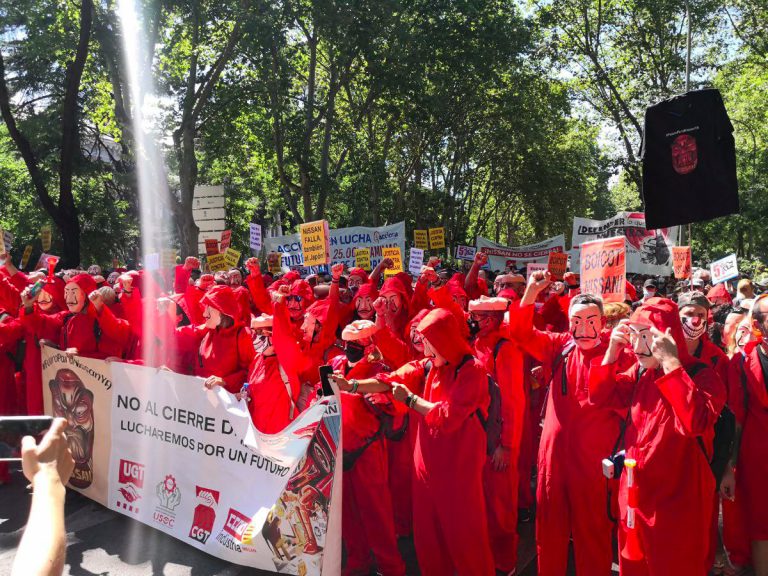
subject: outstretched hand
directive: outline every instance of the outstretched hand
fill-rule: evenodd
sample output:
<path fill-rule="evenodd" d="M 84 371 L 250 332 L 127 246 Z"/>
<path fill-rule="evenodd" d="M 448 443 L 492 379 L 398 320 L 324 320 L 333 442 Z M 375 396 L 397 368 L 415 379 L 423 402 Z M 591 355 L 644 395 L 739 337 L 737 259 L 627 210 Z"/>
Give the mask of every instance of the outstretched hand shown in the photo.
<path fill-rule="evenodd" d="M 74 468 L 74 461 L 66 439 L 65 431 L 67 426 L 66 420 L 62 418 L 55 418 L 52 425 L 39 444 L 30 436 L 25 436 L 22 440 L 21 446 L 22 468 L 25 476 L 31 483 L 42 474 L 59 480 L 63 486 L 68 482 Z"/>

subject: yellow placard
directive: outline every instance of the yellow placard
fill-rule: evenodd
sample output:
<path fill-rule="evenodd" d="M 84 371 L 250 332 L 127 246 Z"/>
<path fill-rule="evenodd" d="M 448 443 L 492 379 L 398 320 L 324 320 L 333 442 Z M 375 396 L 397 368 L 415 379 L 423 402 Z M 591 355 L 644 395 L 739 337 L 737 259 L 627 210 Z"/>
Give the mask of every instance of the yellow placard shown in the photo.
<path fill-rule="evenodd" d="M 269 272 L 273 274 L 278 274 L 282 272 L 282 263 L 281 265 L 282 257 L 282 253 L 278 252 L 272 252 L 267 256 L 268 268 Z"/>
<path fill-rule="evenodd" d="M 445 248 L 445 230 L 443 226 L 438 228 L 429 228 L 429 239 L 430 249 L 440 249 Z"/>
<path fill-rule="evenodd" d="M 164 268 L 171 268 L 175 266 L 176 262 L 176 257 L 177 251 L 174 249 L 165 249 L 161 251 L 161 266 Z"/>
<path fill-rule="evenodd" d="M 207 257 L 208 264 L 211 272 L 215 272 L 222 271 L 227 269 L 226 254 L 214 254 Z"/>
<path fill-rule="evenodd" d="M 224 254 L 226 263 L 229 268 L 234 268 L 238 266 L 241 255 L 241 252 L 234 249 L 229 246 Z"/>
<path fill-rule="evenodd" d="M 385 277 L 393 276 L 403 271 L 401 251 L 399 247 L 386 247 L 382 249 L 382 258 L 391 258 L 394 264 L 393 268 L 385 270 Z"/>
<path fill-rule="evenodd" d="M 358 249 L 355 249 L 355 266 L 363 269 L 367 271 L 371 270 L 370 252 L 370 248 L 362 248 Z"/>
<path fill-rule="evenodd" d="M 421 249 L 428 249 L 428 234 L 427 230 L 414 230 L 414 247 Z"/>
<path fill-rule="evenodd" d="M 26 267 L 31 255 L 33 247 L 31 245 L 27 245 L 22 256 L 21 263 L 21 267 L 22 269 Z"/>
<path fill-rule="evenodd" d="M 329 228 L 327 221 L 322 220 L 300 224 L 299 229 L 305 267 L 324 265 L 330 262 Z"/>
<path fill-rule="evenodd" d="M 45 253 L 50 249 L 52 241 L 52 230 L 50 226 L 45 226 L 41 228 L 41 236 L 42 248 Z"/>

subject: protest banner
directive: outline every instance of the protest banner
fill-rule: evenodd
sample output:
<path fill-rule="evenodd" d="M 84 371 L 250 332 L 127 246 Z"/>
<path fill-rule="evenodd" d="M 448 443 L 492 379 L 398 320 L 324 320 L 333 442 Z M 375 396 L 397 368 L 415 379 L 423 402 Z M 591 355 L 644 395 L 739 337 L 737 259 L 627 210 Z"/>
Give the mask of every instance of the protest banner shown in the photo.
<path fill-rule="evenodd" d="M 219 253 L 207 256 L 207 261 L 211 272 L 215 272 L 227 270 L 228 267 L 225 253 Z"/>
<path fill-rule="evenodd" d="M 176 249 L 163 249 L 161 252 L 161 264 L 162 268 L 168 269 L 173 268 L 176 264 L 176 259 L 177 253 Z"/>
<path fill-rule="evenodd" d="M 232 247 L 229 247 L 224 254 L 224 259 L 226 264 L 228 268 L 235 268 L 238 266 L 241 255 L 241 252 L 233 249 Z"/>
<path fill-rule="evenodd" d="M 430 249 L 442 249 L 446 247 L 445 240 L 445 231 L 444 227 L 438 227 L 436 228 L 429 228 L 429 241 Z"/>
<path fill-rule="evenodd" d="M 385 277 L 390 277 L 395 275 L 398 273 L 403 271 L 402 254 L 399 247 L 389 247 L 382 250 L 382 258 L 388 258 L 392 259 L 394 266 L 390 269 L 386 269 L 384 272 Z"/>
<path fill-rule="evenodd" d="M 490 270 L 502 272 L 509 268 L 521 268 L 530 262 L 547 263 L 549 252 L 565 252 L 565 242 L 563 234 L 534 244 L 516 247 L 510 247 L 499 244 L 480 236 L 476 237 L 476 245 L 478 250 L 488 255 L 488 266 Z"/>
<path fill-rule="evenodd" d="M 355 249 L 355 266 L 367 271 L 371 271 L 371 260 L 370 256 L 371 250 L 367 248 L 362 248 L 360 249 Z"/>
<path fill-rule="evenodd" d="M 20 263 L 20 269 L 24 269 L 29 261 L 33 249 L 32 245 L 27 245 L 22 256 Z"/>
<path fill-rule="evenodd" d="M 425 250 L 429 248 L 428 234 L 428 230 L 414 230 L 414 247 Z"/>
<path fill-rule="evenodd" d="M 529 281 L 533 273 L 540 271 L 547 271 L 547 264 L 532 262 L 526 265 L 527 281 Z"/>
<path fill-rule="evenodd" d="M 548 257 L 547 268 L 554 280 L 562 280 L 568 268 L 568 254 L 563 252 L 551 252 Z"/>
<path fill-rule="evenodd" d="M 714 285 L 735 278 L 739 275 L 738 268 L 737 258 L 735 254 L 732 254 L 721 259 L 711 263 L 710 267 L 712 284 Z"/>
<path fill-rule="evenodd" d="M 580 245 L 581 254 L 580 283 L 582 292 L 601 296 L 604 302 L 624 302 L 626 295 L 626 239 L 622 236 L 600 240 L 596 240 L 584 243 Z"/>
<path fill-rule="evenodd" d="M 692 265 L 691 246 L 673 246 L 672 249 L 674 276 L 677 279 L 688 279 L 691 275 Z"/>
<path fill-rule="evenodd" d="M 621 212 L 612 218 L 602 221 L 583 218 L 574 218 L 572 238 L 572 247 L 578 256 L 578 246 L 585 242 L 597 239 L 621 236 L 626 237 L 626 258 L 627 272 L 632 273 L 655 275 L 671 275 L 673 266 L 671 252 L 671 247 L 675 245 L 678 234 L 678 227 L 649 230 L 645 229 L 645 214 L 637 212 Z M 571 260 L 571 269 L 579 269 L 578 261 Z"/>
<path fill-rule="evenodd" d="M 322 399 L 277 435 L 264 435 L 253 427 L 245 400 L 240 401 L 221 387 L 204 391 L 202 379 L 153 368 L 72 356 L 45 345 L 41 346 L 45 413 L 67 418 L 76 407 L 79 415 L 67 433 L 77 447 L 75 468 L 69 482 L 70 488 L 110 509 L 150 526 L 202 551 L 231 563 L 279 573 L 312 576 L 341 573 L 341 469 L 335 465 L 341 461 L 340 414 L 336 396 Z"/>
<path fill-rule="evenodd" d="M 304 266 L 312 266 L 327 265 L 330 261 L 330 252 L 329 231 L 328 222 L 323 220 L 299 224 Z"/>
<path fill-rule="evenodd" d="M 146 270 L 160 270 L 160 253 L 149 253 L 144 256 L 143 263 L 143 268 Z"/>
<path fill-rule="evenodd" d="M 52 262 L 54 267 L 60 259 L 60 257 L 43 252 L 33 270 L 48 269 Z"/>
<path fill-rule="evenodd" d="M 417 248 L 411 248 L 409 256 L 409 272 L 415 277 L 419 276 L 421 272 L 422 267 L 424 258 L 424 250 Z"/>
<path fill-rule="evenodd" d="M 268 270 L 272 274 L 277 274 L 281 273 L 282 269 L 282 259 L 283 255 L 278 252 L 272 252 L 267 256 Z"/>
<path fill-rule="evenodd" d="M 205 242 L 206 255 L 211 256 L 220 253 L 219 248 L 219 244 L 218 240 L 214 238 L 215 239 L 206 239 Z"/>
<path fill-rule="evenodd" d="M 231 242 L 231 234 L 232 234 L 231 230 L 224 230 L 221 234 L 221 239 L 219 245 L 220 245 L 219 249 L 221 253 L 225 252 L 228 247 L 230 246 Z"/>
<path fill-rule="evenodd" d="M 42 251 L 46 252 L 51 249 L 52 237 L 52 231 L 51 226 L 48 225 L 41 228 L 41 237 Z"/>
<path fill-rule="evenodd" d="M 455 256 L 457 260 L 462 260 L 473 261 L 475 255 L 478 249 L 474 246 L 456 245 Z"/>
<path fill-rule="evenodd" d="M 254 223 L 250 223 L 249 228 L 249 246 L 251 250 L 258 252 L 262 249 L 262 232 L 261 225 Z"/>
<path fill-rule="evenodd" d="M 377 228 L 363 227 L 353 227 L 330 230 L 331 264 L 342 263 L 348 268 L 353 267 L 355 262 L 355 249 L 362 248 L 370 248 L 371 267 L 376 267 L 382 258 L 382 251 L 384 247 L 399 247 L 403 254 L 405 250 L 405 225 L 403 221 L 392 225 Z M 299 234 L 264 239 L 264 243 L 268 251 L 275 251 L 283 254 L 283 268 L 298 269 L 302 273 L 316 272 L 319 270 L 304 266 Z"/>

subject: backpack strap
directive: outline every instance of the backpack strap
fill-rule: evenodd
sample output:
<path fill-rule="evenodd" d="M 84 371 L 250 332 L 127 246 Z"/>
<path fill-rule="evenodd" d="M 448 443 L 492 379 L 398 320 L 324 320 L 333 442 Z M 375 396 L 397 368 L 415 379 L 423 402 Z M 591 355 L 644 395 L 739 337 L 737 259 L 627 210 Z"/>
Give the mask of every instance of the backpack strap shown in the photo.
<path fill-rule="evenodd" d="M 281 378 L 283 382 L 290 402 L 290 407 L 289 416 L 292 421 L 295 417 L 296 409 L 297 409 L 296 405 L 292 397 L 292 387 L 286 372 L 278 360 L 278 368 Z"/>
<path fill-rule="evenodd" d="M 500 338 L 496 343 L 493 350 L 493 359 L 494 377 L 496 377 L 496 361 L 499 353 L 502 347 L 508 340 L 504 338 Z"/>
<path fill-rule="evenodd" d="M 552 366 L 550 379 L 541 409 L 540 418 L 544 418 L 549 395 L 550 395 L 555 373 L 559 367 L 575 348 L 575 341 L 571 339 L 561 350 L 553 362 Z M 565 373 L 565 367 L 563 367 L 562 384 L 563 388 L 567 390 L 567 379 Z"/>
<path fill-rule="evenodd" d="M 703 369 L 708 367 L 708 365 L 702 362 L 697 362 L 697 363 L 685 369 L 686 372 L 692 380 Z M 711 459 L 707 452 L 706 448 L 704 444 L 702 436 L 696 436 L 697 442 L 708 463 L 711 462 Z"/>

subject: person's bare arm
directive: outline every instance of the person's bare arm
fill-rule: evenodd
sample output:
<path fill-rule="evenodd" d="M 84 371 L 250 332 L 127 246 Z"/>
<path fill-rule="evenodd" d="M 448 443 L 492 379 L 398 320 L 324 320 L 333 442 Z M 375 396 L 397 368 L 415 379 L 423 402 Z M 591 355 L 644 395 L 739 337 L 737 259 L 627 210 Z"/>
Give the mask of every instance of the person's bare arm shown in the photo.
<path fill-rule="evenodd" d="M 22 442 L 22 464 L 24 475 L 33 485 L 33 494 L 29 518 L 12 567 L 12 576 L 57 576 L 63 572 L 66 548 L 64 518 L 65 485 L 74 470 L 74 462 L 65 437 L 66 420 L 57 418 L 38 446 L 33 437 L 25 437 Z"/>
<path fill-rule="evenodd" d="M 390 258 L 383 258 L 374 269 L 371 273 L 369 277 L 369 282 L 373 283 L 374 285 L 378 285 L 379 280 L 382 274 L 385 269 L 389 269 L 394 267 L 394 261 Z"/>

